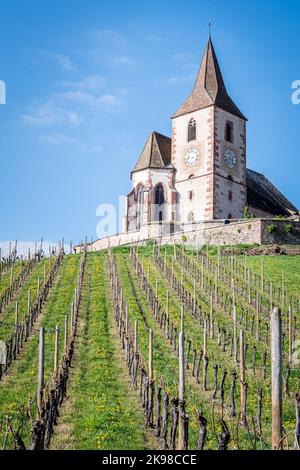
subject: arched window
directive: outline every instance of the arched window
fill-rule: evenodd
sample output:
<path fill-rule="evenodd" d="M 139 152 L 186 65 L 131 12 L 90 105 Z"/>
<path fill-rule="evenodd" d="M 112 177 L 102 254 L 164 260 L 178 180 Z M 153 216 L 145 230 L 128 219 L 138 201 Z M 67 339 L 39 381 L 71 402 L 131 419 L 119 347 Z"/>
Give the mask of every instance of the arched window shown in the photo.
<path fill-rule="evenodd" d="M 137 190 L 137 194 L 136 213 L 136 228 L 139 229 L 140 229 L 142 221 L 143 202 L 143 193 L 144 189 L 143 186 L 139 186 Z"/>
<path fill-rule="evenodd" d="M 227 218 L 229 219 L 227 220 L 231 220 L 232 219 L 232 215 L 233 214 L 229 213 Z"/>
<path fill-rule="evenodd" d="M 164 204 L 165 200 L 164 195 L 164 189 L 161 183 L 156 186 L 155 193 L 155 204 L 160 206 L 160 205 Z"/>
<path fill-rule="evenodd" d="M 196 139 L 196 122 L 194 118 L 193 118 L 189 121 L 188 128 L 188 142 L 192 141 Z"/>
<path fill-rule="evenodd" d="M 158 184 L 155 189 L 154 192 L 154 220 L 157 221 L 161 222 L 164 220 L 165 212 L 164 207 L 165 209 L 165 197 L 164 188 L 162 184 Z"/>
<path fill-rule="evenodd" d="M 225 140 L 228 142 L 233 143 L 233 123 L 229 121 L 227 121 L 225 129 Z"/>

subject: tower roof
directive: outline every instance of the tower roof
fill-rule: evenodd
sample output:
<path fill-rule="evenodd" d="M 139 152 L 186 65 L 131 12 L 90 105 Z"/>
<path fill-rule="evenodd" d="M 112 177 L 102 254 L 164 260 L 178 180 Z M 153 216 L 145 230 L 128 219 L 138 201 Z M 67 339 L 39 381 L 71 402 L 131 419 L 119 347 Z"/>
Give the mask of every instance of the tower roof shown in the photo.
<path fill-rule="evenodd" d="M 193 90 L 190 96 L 173 116 L 173 118 L 185 114 L 211 106 L 215 105 L 228 112 L 242 119 L 246 120 L 245 116 L 244 116 L 229 96 L 226 89 L 215 51 L 210 37 L 197 75 L 197 78 Z"/>
<path fill-rule="evenodd" d="M 132 171 L 137 171 L 149 168 L 164 168 L 168 166 L 171 162 L 171 139 L 168 137 L 153 131 L 150 135 L 143 149 L 139 159 L 137 163 Z"/>

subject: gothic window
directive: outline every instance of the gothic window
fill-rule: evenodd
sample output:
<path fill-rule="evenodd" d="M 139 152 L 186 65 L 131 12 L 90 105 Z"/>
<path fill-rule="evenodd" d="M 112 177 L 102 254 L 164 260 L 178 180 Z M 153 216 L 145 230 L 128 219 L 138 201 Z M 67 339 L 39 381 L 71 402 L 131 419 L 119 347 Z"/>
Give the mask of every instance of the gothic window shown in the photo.
<path fill-rule="evenodd" d="M 225 140 L 228 142 L 233 143 L 233 123 L 229 121 L 227 121 L 225 129 Z"/>
<path fill-rule="evenodd" d="M 161 183 L 156 186 L 155 193 L 155 204 L 160 206 L 160 205 L 164 204 L 165 200 L 164 195 L 164 189 Z"/>
<path fill-rule="evenodd" d="M 196 122 L 194 118 L 193 118 L 189 121 L 188 128 L 188 142 L 192 141 L 196 139 Z"/>
<path fill-rule="evenodd" d="M 232 191 L 228 191 L 228 200 L 231 201 L 233 200 L 233 195 Z"/>
<path fill-rule="evenodd" d="M 144 189 L 143 186 L 139 186 L 137 190 L 137 194 L 136 213 L 136 228 L 139 229 L 140 229 L 142 221 L 143 202 L 143 193 Z"/>
<path fill-rule="evenodd" d="M 232 218 L 232 214 L 230 212 L 228 215 L 228 219 L 231 220 Z"/>
<path fill-rule="evenodd" d="M 165 197 L 164 188 L 162 184 L 158 184 L 155 189 L 154 192 L 154 220 L 161 222 L 164 220 L 164 215 Z"/>

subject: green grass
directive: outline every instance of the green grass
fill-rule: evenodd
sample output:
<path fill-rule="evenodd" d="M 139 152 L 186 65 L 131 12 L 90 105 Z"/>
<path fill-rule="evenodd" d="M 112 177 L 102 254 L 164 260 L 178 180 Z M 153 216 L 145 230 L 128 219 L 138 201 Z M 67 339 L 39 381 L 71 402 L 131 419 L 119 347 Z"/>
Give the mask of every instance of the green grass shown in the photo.
<path fill-rule="evenodd" d="M 59 434 L 53 438 L 52 448 L 60 448 L 64 447 L 70 449 L 145 449 L 145 441 L 143 416 L 140 406 L 128 384 L 127 373 L 124 364 L 120 364 L 118 353 L 120 339 L 116 334 L 109 289 L 107 255 L 103 254 L 88 254 L 86 273 L 84 279 L 80 326 L 78 337 L 78 355 L 68 391 L 68 402 L 62 413 L 62 428 L 64 429 L 62 442 Z"/>
<path fill-rule="evenodd" d="M 27 263 L 27 261 L 16 261 L 12 266 L 12 267 L 7 269 L 3 272 L 1 273 L 0 278 L 0 297 L 4 293 L 7 288 L 9 288 L 11 279 L 12 278 L 13 282 L 16 278 L 17 279 L 23 268 Z"/>
<path fill-rule="evenodd" d="M 144 293 L 140 287 L 139 280 L 131 269 L 132 276 L 139 300 L 142 305 L 145 318 L 142 317 L 132 293 L 131 285 L 128 278 L 126 266 L 130 262 L 127 256 L 118 255 L 117 258 L 121 282 L 124 292 L 124 296 L 129 307 L 129 316 L 132 324 L 136 318 L 139 322 L 139 347 L 144 358 L 147 358 L 148 346 L 148 326 L 153 330 L 153 339 L 154 355 L 153 360 L 155 380 L 162 380 L 165 385 L 165 389 L 169 392 L 171 398 L 178 395 L 178 361 L 176 353 L 173 350 L 150 311 L 149 306 Z M 198 435 L 198 427 L 196 418 L 196 414 L 202 405 L 205 415 L 209 422 L 207 441 L 206 449 L 217 449 L 217 444 L 212 430 L 211 395 L 211 389 L 206 392 L 202 392 L 202 386 L 196 384 L 196 381 L 187 373 L 186 393 L 187 399 L 187 412 L 190 418 L 190 448 L 195 448 Z M 197 322 L 190 316 L 186 314 L 185 321 L 186 333 L 188 337 L 192 337 L 199 350 L 200 345 L 202 338 Z M 180 319 L 180 304 L 176 299 L 174 295 L 170 295 L 169 309 L 170 317 L 178 328 Z M 159 283 L 158 296 L 163 303 L 166 296 L 166 288 L 163 279 L 159 278 Z M 200 380 L 201 385 L 202 370 L 201 365 Z M 156 277 L 152 277 L 152 285 Z M 227 379 L 227 390 L 229 386 L 229 382 Z M 145 266 L 148 261 L 145 257 Z"/>
<path fill-rule="evenodd" d="M 249 386 L 248 395 L 248 416 L 256 415 L 257 399 L 257 388 L 260 383 L 263 387 L 264 393 L 263 421 L 264 435 L 263 448 L 270 448 L 270 424 L 271 420 L 270 413 L 270 384 L 269 379 L 263 383 L 259 377 L 254 377 L 248 370 L 246 379 Z M 155 265 L 151 258 L 151 254 L 148 248 L 146 250 L 140 249 L 140 261 L 144 257 L 145 274 L 146 273 L 149 260 L 151 265 L 150 276 L 152 286 L 155 286 L 155 280 L 157 276 L 159 280 L 158 287 L 158 296 L 161 302 L 165 304 L 166 292 L 170 287 L 163 274 Z M 208 353 L 210 360 L 210 366 L 208 375 L 210 384 L 212 384 L 212 371 L 211 367 L 214 362 L 218 363 L 220 368 L 225 366 L 229 372 L 233 367 L 232 360 L 227 354 L 221 353 L 215 341 L 208 340 Z M 190 412 L 192 408 L 190 401 L 194 401 L 194 405 L 202 401 L 207 417 L 211 417 L 211 407 L 212 401 L 210 397 L 211 390 L 207 393 L 203 393 L 200 387 L 188 386 L 187 390 L 188 398 L 188 405 Z M 186 334 L 192 339 L 193 343 L 199 346 L 202 342 L 202 330 L 195 320 L 188 314 L 185 315 Z M 294 417 L 294 406 L 292 398 L 288 400 L 284 399 L 283 406 L 283 417 L 285 429 L 290 430 L 294 423 L 292 417 Z M 129 297 L 129 306 L 132 311 L 133 296 L 130 296 L 130 287 L 126 287 L 128 283 L 128 277 L 126 271 L 122 266 L 127 256 L 117 254 L 119 267 L 122 280 L 122 285 L 125 289 L 126 301 Z M 180 314 L 180 301 L 175 292 L 171 292 L 169 307 L 170 317 L 178 327 Z M 163 358 L 164 367 L 163 371 L 159 362 L 153 362 L 168 383 L 172 380 L 172 367 L 170 363 L 170 359 L 167 354 Z M 249 448 L 249 443 L 245 434 L 240 428 L 240 444 L 242 448 Z M 144 332 L 144 324 L 140 330 L 140 342 L 142 341 L 142 351 L 146 349 L 143 342 L 147 343 L 147 337 Z M 225 394 L 227 402 L 231 379 L 229 374 L 226 381 Z M 295 385 L 299 384 L 299 378 L 295 377 L 289 381 L 291 388 L 295 388 Z M 162 348 L 163 344 L 166 340 L 158 336 L 158 351 Z M 192 291 L 192 286 L 184 276 L 185 287 L 189 286 L 188 290 Z M 173 371 L 173 381 L 177 379 L 177 368 L 175 364 Z M 191 415 L 191 427 L 194 423 L 194 433 L 197 428 Z M 143 292 L 138 291 L 139 300 L 143 299 Z M 208 445 L 213 447 L 215 444 L 212 439 Z M 231 422 L 235 433 L 235 422 Z M 198 396 L 194 400 L 194 390 Z M 137 287 L 139 283 L 137 279 L 135 283 Z M 251 338 L 249 337 L 249 344 L 252 344 Z M 239 382 L 237 385 L 237 393 L 239 390 Z M 237 409 L 239 406 L 239 402 L 237 397 Z M 191 442 L 195 442 L 191 434 Z M 225 322 L 228 322 L 228 318 L 224 318 Z M 149 324 L 149 320 L 147 315 L 147 324 Z M 180 279 L 180 272 L 178 271 L 178 276 Z M 252 351 L 248 349 L 248 355 Z M 167 251 L 171 254 L 170 250 Z"/>
<path fill-rule="evenodd" d="M 40 277 L 40 286 L 43 287 L 44 273 L 45 266 L 47 274 L 54 263 L 54 259 L 47 258 L 37 263 L 37 264 L 23 285 L 19 290 L 14 300 L 10 302 L 1 315 L 1 319 L 6 325 L 0 325 L 0 339 L 4 340 L 10 335 L 15 322 L 15 310 L 16 302 L 18 302 L 19 318 L 19 325 L 27 313 L 28 305 L 28 292 L 30 288 L 31 304 L 32 306 L 37 298 L 38 284 L 38 277 Z"/>
<path fill-rule="evenodd" d="M 265 277 L 280 287 L 282 284 L 282 273 L 284 273 L 285 287 L 287 291 L 299 298 L 300 294 L 300 256 L 264 256 L 264 269 Z M 262 260 L 262 256 L 247 256 L 247 260 L 248 266 L 256 272 L 260 274 L 261 272 Z"/>
<path fill-rule="evenodd" d="M 38 329 L 30 338 L 19 358 L 11 367 L 7 376 L 0 381 L 0 419 L 2 423 L 7 415 L 14 419 L 18 419 L 21 405 L 26 407 L 29 398 L 34 398 L 36 394 L 37 384 L 38 358 Z M 70 310 L 70 304 L 73 299 L 74 294 L 74 290 L 76 286 L 80 260 L 80 256 L 68 256 L 63 261 L 52 289 L 46 303 L 40 325 L 45 327 L 46 331 L 45 336 L 45 381 L 47 382 L 53 370 L 54 346 L 54 328 L 57 323 L 63 333 L 64 317 Z M 29 423 L 26 420 L 23 432 L 23 438 L 28 445 L 30 434 Z M 62 352 L 63 344 L 63 340 L 61 336 L 60 347 L 60 352 Z M 0 439 L 3 439 L 3 435 L 4 429 L 0 433 Z M 12 446 L 11 440 L 8 446 Z"/>
<path fill-rule="evenodd" d="M 144 449 L 157 448 L 159 444 L 146 428 L 138 391 L 132 390 L 115 323 L 111 294 L 107 252 L 88 254 L 84 279 L 74 358 L 67 393 L 51 445 L 52 449 L 100 449 L 107 450 Z M 129 316 L 132 326 L 137 318 L 139 322 L 139 348 L 146 368 L 148 360 L 149 327 L 153 330 L 154 353 L 153 361 L 155 382 L 162 381 L 171 398 L 177 394 L 178 358 L 154 316 L 141 283 L 132 266 L 129 248 L 118 248 L 114 250 L 125 301 L 129 307 Z M 195 449 L 198 436 L 197 411 L 203 405 L 204 415 L 208 420 L 208 435 L 206 449 L 217 449 L 217 444 L 212 423 L 212 407 L 213 363 L 219 364 L 219 384 L 222 369 L 226 368 L 228 372 L 225 388 L 225 405 L 229 406 L 230 372 L 235 367 L 229 352 L 223 353 L 215 340 L 208 335 L 207 343 L 209 362 L 207 391 L 202 390 L 202 361 L 199 386 L 191 375 L 192 349 L 190 356 L 190 369 L 186 373 L 186 387 L 187 411 L 190 418 L 190 448 Z M 54 339 L 54 326 L 59 324 L 63 332 L 64 314 L 69 313 L 79 270 L 80 256 L 73 255 L 65 258 L 45 306 L 41 322 L 46 328 L 46 350 L 45 367 L 46 381 L 50 377 L 53 367 Z M 0 419 L 3 423 L 5 415 L 18 416 L 17 409 L 36 393 L 38 336 L 36 332 L 29 340 L 21 356 L 11 368 L 9 375 L 0 383 Z M 248 420 L 257 413 L 257 386 L 263 386 L 263 441 L 257 444 L 258 448 L 269 449 L 271 428 L 270 366 L 268 362 L 267 380 L 263 382 L 259 371 L 255 377 L 250 369 L 252 344 L 256 344 L 256 338 L 246 331 L 246 340 L 249 346 L 246 379 L 248 386 Z M 167 289 L 170 293 L 169 306 L 170 318 L 179 330 L 181 301 L 176 291 L 172 290 L 163 272 L 152 258 L 153 246 L 149 245 L 145 247 L 139 247 L 139 261 L 144 263 L 145 273 L 150 264 L 150 280 L 154 289 L 158 277 L 158 299 L 165 306 Z M 265 256 L 265 279 L 280 286 L 282 281 L 282 271 L 285 271 L 285 291 L 299 297 L 300 288 L 300 257 L 281 257 Z M 190 313 L 185 312 L 185 331 L 198 353 L 203 341 L 203 330 L 198 321 Z M 43 273 L 42 262 L 32 274 L 18 295 L 21 313 L 27 308 L 27 290 L 31 287 L 33 298 L 36 292 L 37 276 Z M 283 429 L 288 432 L 295 428 L 295 411 L 292 397 L 283 399 Z M 218 305 L 215 312 L 215 319 L 228 329 L 232 329 L 232 317 Z M 197 296 L 205 312 L 209 313 L 210 295 L 201 291 L 198 285 Z M 230 448 L 234 448 L 237 418 L 230 419 L 226 411 L 225 420 L 230 425 L 231 439 Z M 247 256 L 248 266 L 260 274 L 262 257 Z M 290 383 L 292 391 L 300 389 L 299 371 L 293 369 Z M 244 429 L 240 428 L 239 440 L 241 449 L 249 449 L 250 445 Z M 184 271 L 184 286 L 189 293 L 193 291 L 193 276 Z M 5 313 L 8 322 L 14 322 L 14 301 Z M 258 352 L 257 367 L 258 371 L 264 345 L 262 341 L 256 345 Z M 24 442 L 29 443 L 30 430 L 27 423 L 23 430 Z M 170 268 L 174 247 L 168 246 L 167 251 L 167 263 Z M 180 262 L 174 262 L 174 269 L 177 279 L 181 278 Z M 239 377 L 236 389 L 236 407 L 239 411 Z M 245 302 L 242 297 L 237 295 L 237 301 L 240 310 Z M 220 407 L 217 405 L 215 419 L 218 427 Z M 230 287 L 220 282 L 223 292 L 230 292 Z M 216 253 L 213 247 L 207 252 L 215 257 Z M 3 429 L 0 433 L 0 443 L 3 438 Z M 218 389 L 216 404 L 220 401 Z M 133 294 L 133 286 L 136 291 L 137 299 Z M 229 258 L 224 259 L 227 267 Z M 62 353 L 62 332 L 60 353 Z M 164 247 L 160 253 L 164 257 Z M 202 253 L 207 254 L 205 246 Z M 243 280 L 236 284 L 242 286 Z M 8 447 L 13 447 L 10 440 Z"/>

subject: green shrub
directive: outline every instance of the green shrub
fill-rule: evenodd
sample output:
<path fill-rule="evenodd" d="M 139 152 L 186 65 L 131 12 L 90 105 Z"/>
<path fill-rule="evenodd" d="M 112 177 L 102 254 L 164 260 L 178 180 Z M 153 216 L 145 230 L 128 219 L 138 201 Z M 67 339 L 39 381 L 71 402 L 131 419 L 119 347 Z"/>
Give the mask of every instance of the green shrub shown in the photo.
<path fill-rule="evenodd" d="M 251 218 L 250 212 L 249 210 L 249 206 L 245 206 L 244 213 L 244 219 L 248 219 Z"/>
<path fill-rule="evenodd" d="M 292 232 L 292 228 L 293 228 L 292 224 L 285 224 L 284 226 L 284 230 L 287 235 L 291 233 Z"/>
<path fill-rule="evenodd" d="M 267 230 L 268 234 L 272 234 L 276 232 L 277 228 L 276 224 L 271 224 L 267 226 Z"/>

